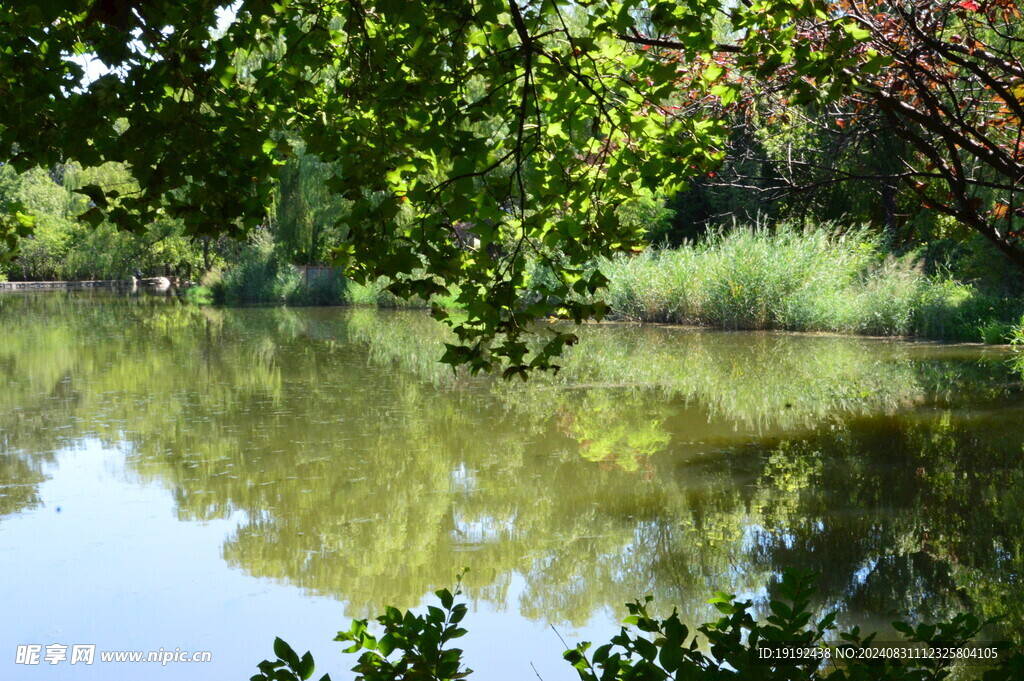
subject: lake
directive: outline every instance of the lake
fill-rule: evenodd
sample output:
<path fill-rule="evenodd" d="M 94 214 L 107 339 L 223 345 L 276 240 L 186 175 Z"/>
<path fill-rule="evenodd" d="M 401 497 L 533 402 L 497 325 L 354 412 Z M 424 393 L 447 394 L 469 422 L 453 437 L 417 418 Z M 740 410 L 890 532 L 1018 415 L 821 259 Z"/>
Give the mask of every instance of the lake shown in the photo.
<path fill-rule="evenodd" d="M 627 325 L 586 326 L 560 373 L 524 384 L 455 374 L 439 364 L 445 330 L 422 312 L 357 309 L 218 309 L 185 305 L 173 298 L 83 293 L 0 294 L 0 575 L 0 679 L 248 679 L 279 636 L 317 657 L 317 673 L 343 680 L 355 660 L 330 640 L 354 618 L 374 617 L 387 605 L 422 608 L 466 566 L 466 659 L 478 679 L 576 679 L 560 656 L 564 641 L 609 639 L 630 600 L 651 593 L 659 613 L 676 607 L 688 623 L 711 620 L 710 594 L 719 589 L 765 604 L 769 584 L 789 565 L 820 572 L 818 605 L 840 611 L 839 623 L 885 628 L 896 618 L 935 619 L 966 609 L 982 614 L 1010 613 L 1004 633 L 1024 636 L 1024 384 L 1006 349 L 779 333 L 744 333 Z M 17 645 L 92 644 L 100 651 L 211 651 L 209 663 L 14 664 Z"/>

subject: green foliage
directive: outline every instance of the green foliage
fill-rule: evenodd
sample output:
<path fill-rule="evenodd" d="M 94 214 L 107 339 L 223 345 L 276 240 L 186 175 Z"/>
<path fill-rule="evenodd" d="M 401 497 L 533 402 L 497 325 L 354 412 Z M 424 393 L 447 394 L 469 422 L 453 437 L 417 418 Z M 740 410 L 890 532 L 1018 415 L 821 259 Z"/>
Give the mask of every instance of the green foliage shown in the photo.
<path fill-rule="evenodd" d="M 1008 342 L 1008 324 L 1020 311 L 1021 301 L 994 297 L 943 276 L 927 276 L 911 255 L 900 258 L 883 255 L 879 237 L 862 230 L 832 235 L 825 229 L 802 231 L 784 225 L 770 231 L 764 228 L 737 229 L 674 249 L 651 248 L 636 256 L 615 258 L 584 266 L 577 283 L 607 278 L 607 287 L 601 294 L 612 318 L 706 326 L 731 329 L 774 329 L 839 332 L 872 335 L 907 335 L 958 341 Z M 334 305 L 343 304 L 383 307 L 430 307 L 419 298 L 407 300 L 393 294 L 393 282 L 385 277 L 360 284 L 326 271 L 304 279 L 287 263 L 282 247 L 270 232 L 260 232 L 221 281 L 210 288 L 219 302 Z M 523 278 L 528 288 L 519 305 L 529 307 L 540 302 L 568 316 L 565 300 L 551 294 L 557 287 L 558 274 L 540 258 L 532 258 Z M 460 306 L 458 295 L 436 296 L 430 302 L 449 311 Z M 648 196 L 648 206 L 658 206 Z"/>
<path fill-rule="evenodd" d="M 996 321 L 992 321 L 979 327 L 982 342 L 991 345 L 998 345 L 1011 343 L 1014 336 L 1014 328 L 1012 324 Z"/>
<path fill-rule="evenodd" d="M 369 306 L 388 308 L 429 308 L 428 304 L 417 298 L 407 300 L 395 295 L 390 289 L 392 282 L 384 277 L 361 285 L 343 276 L 339 270 L 327 268 L 312 270 L 304 275 L 303 270 L 292 265 L 286 254 L 288 247 L 275 240 L 274 235 L 268 231 L 255 232 L 247 244 L 242 248 L 236 262 L 225 270 L 205 277 L 201 288 L 206 291 L 192 294 L 201 302 L 208 293 L 214 302 L 231 304 L 344 305 Z M 438 298 L 434 303 L 450 308 L 456 304 L 451 298 Z"/>
<path fill-rule="evenodd" d="M 308 651 L 300 658 L 287 642 L 278 637 L 274 643 L 274 652 L 279 658 L 273 662 L 266 660 L 257 665 L 261 673 L 251 676 L 250 681 L 306 681 L 311 677 L 315 669 L 315 665 L 311 653 Z M 325 674 L 319 681 L 330 681 L 329 675 Z"/>
<path fill-rule="evenodd" d="M 978 235 L 966 234 L 962 226 L 948 231 L 939 231 L 942 236 L 932 235 L 922 235 L 918 237 L 924 244 L 913 252 L 923 262 L 926 272 L 969 283 L 986 295 L 994 298 L 1003 297 L 1018 297 L 1024 294 L 1024 275 L 1017 269 L 1009 267 L 992 244 Z"/>
<path fill-rule="evenodd" d="M 710 681 L 718 679 L 761 681 L 939 681 L 950 678 L 956 661 L 942 657 L 856 656 L 857 651 L 870 651 L 878 634 L 863 635 L 857 627 L 834 636 L 836 612 L 816 618 L 810 607 L 815 591 L 815 576 L 786 569 L 769 604 L 770 615 L 761 623 L 752 616 L 753 601 L 740 601 L 733 595 L 718 591 L 710 602 L 723 616 L 691 632 L 675 612 L 661 620 L 647 610 L 653 598 L 627 603 L 626 626 L 608 643 L 591 650 L 592 644 L 586 641 L 565 652 L 563 658 L 577 670 L 581 681 Z M 402 679 L 445 681 L 464 678 L 472 672 L 461 665 L 461 649 L 444 649 L 445 644 L 467 632 L 458 625 L 466 612 L 466 605 L 453 603 L 460 590 L 443 590 L 436 593 L 442 607 L 428 606 L 428 615 L 416 615 L 390 607 L 377 620 L 385 629 L 379 639 L 368 631 L 366 620 L 354 620 L 349 631 L 339 633 L 335 640 L 352 642 L 349 653 L 365 650 L 354 669 L 357 681 L 395 681 Z M 945 622 L 915 626 L 899 621 L 892 626 L 903 637 L 902 647 L 941 648 L 964 648 L 996 619 L 982 621 L 970 614 L 960 614 Z M 301 659 L 278 637 L 274 647 L 279 660 L 260 662 L 261 673 L 251 681 L 307 679 L 314 666 L 309 652 Z M 965 668 L 957 678 L 984 681 L 1012 681 L 1024 671 L 1024 653 L 1004 642 L 993 644 L 1002 653 L 998 664 L 971 674 Z M 799 659 L 765 658 L 764 651 L 779 651 L 782 647 L 817 651 Z M 841 661 L 835 652 L 840 649 L 854 653 Z"/>
<path fill-rule="evenodd" d="M 21 205 L 26 212 L 34 213 L 33 227 L 30 238 L 28 233 L 14 239 L 14 243 L 21 248 L 16 261 L 14 251 L 8 254 L 11 261 L 7 268 L 14 279 L 59 279 L 63 260 L 67 252 L 74 224 L 68 220 L 68 194 L 43 170 L 35 168 L 19 175 L 10 165 L 1 165 L 0 170 L 0 205 Z"/>
<path fill-rule="evenodd" d="M 31 238 L 22 239 L 17 257 L 9 268 L 16 280 L 63 280 L 69 268 L 67 262 L 75 229 L 74 223 L 45 215 L 38 218 Z"/>
<path fill-rule="evenodd" d="M 605 314 L 592 297 L 603 281 L 585 266 L 667 235 L 665 211 L 637 196 L 670 196 L 720 165 L 737 119 L 725 114 L 743 93 L 743 78 L 772 83 L 787 109 L 803 105 L 812 115 L 854 91 L 880 98 L 890 87 L 863 87 L 886 75 L 902 51 L 889 49 L 886 30 L 871 30 L 834 2 L 610 1 L 582 4 L 571 1 L 459 0 L 281 3 L 253 0 L 146 1 L 144 12 L 124 3 L 65 0 L 55 3 L 7 3 L 0 11 L 0 155 L 20 171 L 74 162 L 93 169 L 115 161 L 136 174 L 126 189 L 100 181 L 75 183 L 88 224 L 107 222 L 139 235 L 161 219 L 179 222 L 182 237 L 241 234 L 276 222 L 287 259 L 313 263 L 332 257 L 361 285 L 388 278 L 390 292 L 406 300 L 448 297 L 466 312 L 455 319 L 438 306 L 433 313 L 456 331 L 445 361 L 480 371 L 502 364 L 511 376 L 554 367 L 571 333 L 544 334 L 540 343 L 526 343 L 533 321 L 559 309 L 577 322 Z M 750 133 L 774 161 L 815 165 L 809 151 L 831 134 L 788 123 L 773 139 Z M 972 97 L 953 100 L 952 117 L 933 115 L 930 122 L 973 142 L 953 145 L 972 161 L 1000 159 L 1002 173 L 1016 182 L 1020 165 L 1003 153 L 970 156 L 980 129 L 1008 127 L 961 124 Z M 740 327 L 779 314 L 770 298 L 751 298 L 750 282 L 735 280 L 736 288 L 715 314 Z M 903 328 L 909 322 L 885 281 L 864 296 L 880 309 L 862 326 L 879 331 Z M 1016 101 L 1016 83 L 963 55 L 970 65 L 947 72 L 959 82 L 999 84 L 1009 107 Z M 12 245 L 40 225 L 24 201 L 9 201 L 1 232 Z M 552 271 L 535 300 L 521 306 L 530 256 Z M 861 201 L 838 189 L 817 206 L 859 218 L 866 214 Z M 81 61 L 102 61 L 106 73 L 87 81 Z M 293 294 L 286 280 L 258 294 L 274 299 Z M 975 27 L 966 12 L 952 12 L 954 26 Z M 1009 148 L 1004 132 L 979 148 Z M 949 58 L 900 65 L 917 77 L 918 63 L 949 64 Z M 913 132 L 933 130 L 899 114 Z M 475 246 L 463 243 L 457 232 L 473 230 Z M 751 213 L 746 201 L 729 200 L 731 207 Z M 222 27 L 219 18 L 230 4 L 232 20 Z M 903 84 L 931 81 L 901 76 Z M 671 37 L 651 44 L 647 34 Z"/>
<path fill-rule="evenodd" d="M 921 7 L 880 20 L 866 3 L 608 0 L 584 5 L 568 0 L 458 0 L 280 3 L 263 0 L 179 2 L 148 0 L 144 12 L 123 3 L 66 0 L 56 3 L 8 3 L 0 12 L 0 155 L 20 171 L 74 164 L 97 170 L 114 162 L 136 173 L 126 188 L 97 179 L 72 183 L 89 225 L 107 222 L 139 235 L 163 219 L 179 224 L 180 236 L 243 235 L 261 225 L 279 229 L 285 261 L 335 261 L 361 285 L 387 278 L 390 292 L 405 300 L 449 298 L 466 312 L 455 319 L 438 306 L 433 313 L 456 331 L 445 361 L 480 371 L 502 364 L 511 376 L 557 367 L 557 356 L 574 337 L 560 331 L 526 343 L 535 321 L 557 309 L 578 322 L 606 313 L 592 296 L 603 282 L 586 264 L 672 235 L 665 210 L 645 197 L 666 198 L 715 172 L 732 142 L 753 152 L 739 164 L 756 174 L 763 155 L 782 186 L 797 186 L 821 167 L 819 150 L 837 131 L 819 126 L 847 95 L 874 98 L 888 125 L 867 156 L 849 134 L 829 149 L 838 177 L 810 177 L 816 216 L 860 220 L 880 211 L 866 209 L 876 187 L 849 191 L 839 178 L 881 179 L 886 228 L 895 220 L 894 172 L 922 182 L 913 190 L 995 243 L 1024 268 L 1012 198 L 1022 166 L 1005 152 L 1019 136 L 1019 87 L 1012 70 L 996 68 L 960 44 L 985 44 L 978 54 L 1006 53 L 994 25 L 1016 40 L 1020 28 L 991 3 L 980 12 L 952 8 L 921 31 L 904 31 Z M 754 291 L 766 278 L 736 270 L 727 291 L 709 300 L 727 325 L 792 324 L 789 317 L 807 312 L 770 309 L 778 300 Z M 899 332 L 911 323 L 898 277 L 882 277 L 859 292 L 873 314 L 847 322 L 867 333 Z M 48 204 L 44 195 L 9 201 L 1 233 L 13 246 L 42 225 L 29 205 Z M 698 201 L 743 216 L 755 213 L 749 195 Z M 553 273 L 523 306 L 530 257 Z M 995 88 L 1006 115 L 975 106 L 976 92 Z M 102 61 L 107 73 L 87 81 L 81 61 Z M 902 59 L 908 35 L 929 59 Z M 779 117 L 758 110 L 767 91 L 781 106 Z M 738 97 L 757 120 L 748 129 L 737 112 Z M 42 251 L 58 258 L 64 242 L 54 237 Z M 909 147 L 933 163 L 922 173 Z M 893 77 L 911 101 L 894 100 Z M 285 280 L 269 298 L 292 295 Z M 93 255 L 111 252 L 108 233 Z M 219 18 L 230 4 L 232 20 L 220 27 Z M 959 161 L 948 165 L 940 159 L 952 149 Z M 979 176 L 953 177 L 980 164 Z M 54 267 L 37 253 L 38 267 Z"/>
<path fill-rule="evenodd" d="M 353 669 L 359 681 L 455 681 L 469 676 L 473 671 L 462 665 L 462 649 L 445 647 L 468 632 L 459 625 L 467 613 L 467 606 L 454 600 L 462 593 L 461 584 L 465 569 L 457 578 L 454 592 L 444 588 L 435 593 L 441 607 L 429 605 L 426 614 L 403 613 L 392 606 L 376 619 L 384 631 L 379 637 L 369 632 L 367 619 L 353 620 L 349 631 L 340 631 L 334 641 L 351 642 L 345 653 L 364 651 Z M 313 669 L 313 661 L 308 651 L 301 661 L 287 643 L 277 638 L 273 649 L 278 658 L 276 662 L 266 660 L 260 663 L 261 675 L 252 676 L 251 680 L 297 681 L 309 678 Z M 321 681 L 330 681 L 326 674 Z"/>
<path fill-rule="evenodd" d="M 299 290 L 298 297 L 303 303 L 314 305 L 336 305 L 345 300 L 346 292 L 346 283 L 339 273 L 333 272 L 311 278 L 307 277 Z"/>
<path fill-rule="evenodd" d="M 183 295 L 184 299 L 191 303 L 199 305 L 207 305 L 211 304 L 215 301 L 213 293 L 211 289 L 202 285 L 188 287 L 184 290 Z"/>
<path fill-rule="evenodd" d="M 915 332 L 922 337 L 965 342 L 1008 343 L 1006 328 L 1021 311 L 1024 299 L 996 297 L 979 292 L 974 286 L 964 284 L 948 279 L 934 279 L 921 293 L 915 316 Z"/>
<path fill-rule="evenodd" d="M 1015 356 L 1012 362 L 1015 369 L 1024 376 L 1024 315 L 1020 320 L 1012 327 L 1010 335 L 1010 342 L 1016 351 Z"/>
<path fill-rule="evenodd" d="M 439 681 L 452 681 L 467 677 L 473 671 L 461 665 L 462 649 L 444 647 L 467 633 L 460 625 L 468 610 L 464 603 L 455 604 L 455 598 L 461 594 L 461 574 L 453 593 L 445 588 L 435 593 L 442 607 L 428 606 L 426 615 L 417 615 L 410 612 L 403 613 L 395 608 L 389 608 L 376 620 L 382 625 L 384 632 L 379 638 L 367 632 L 367 620 L 354 620 L 349 631 L 339 632 L 335 640 L 351 642 L 352 646 L 344 651 L 351 654 L 364 650 L 353 670 L 359 674 L 358 678 L 370 681 L 397 681 L 401 679 L 435 679 Z M 397 657 L 389 659 L 396 650 Z"/>
<path fill-rule="evenodd" d="M 201 289 L 190 296 L 201 302 L 208 294 L 216 303 L 229 304 L 350 305 L 389 308 L 414 308 L 425 309 L 429 306 L 418 298 L 407 300 L 397 296 L 390 291 L 390 280 L 382 278 L 362 285 L 344 277 L 339 271 L 330 269 L 316 270 L 304 276 L 301 269 L 291 264 L 282 247 L 268 231 L 257 232 L 241 250 L 237 262 L 224 271 L 205 277 Z M 439 305 L 451 304 L 451 299 L 437 301 Z"/>
<path fill-rule="evenodd" d="M 88 185 L 79 188 L 94 204 L 83 217 L 139 231 L 159 216 L 181 220 L 187 235 L 243 233 L 262 223 L 289 160 L 305 153 L 324 164 L 320 187 L 339 201 L 352 202 L 344 231 L 337 215 L 320 225 L 303 206 L 303 191 L 289 208 L 280 203 L 295 257 L 318 258 L 323 241 L 309 229 L 322 226 L 345 236 L 332 255 L 361 284 L 387 276 L 393 293 L 405 299 L 452 295 L 467 313 L 456 320 L 437 311 L 457 332 L 447 361 L 480 370 L 507 363 L 515 374 L 550 367 L 570 336 L 554 333 L 532 347 L 523 340 L 532 320 L 545 314 L 544 305 L 517 309 L 526 253 L 544 247 L 559 252 L 560 276 L 551 291 L 577 320 L 601 314 L 601 308 L 568 295 L 579 267 L 590 259 L 636 246 L 644 234 L 616 209 L 644 187 L 672 193 L 720 158 L 724 124 L 716 116 L 676 116 L 665 106 L 675 93 L 675 65 L 645 58 L 641 49 L 619 38 L 639 25 L 631 2 L 605 2 L 585 10 L 566 0 L 537 4 L 488 0 L 481 2 L 321 2 L 313 12 L 307 5 L 244 0 L 224 30 L 217 29 L 219 1 L 205 0 L 184 10 L 180 3 L 156 0 L 139 13 L 89 0 L 71 0 L 53 5 L 6 5 L 0 13 L 0 80 L 6 96 L 0 100 L 0 151 L 21 169 L 71 159 L 89 167 L 116 160 L 135 170 L 138 191 L 127 194 Z M 685 54 L 692 59 L 712 47 L 716 28 L 700 19 L 718 10 L 718 1 L 704 0 L 690 8 L 661 6 L 666 29 L 687 28 Z M 82 65 L 69 54 L 95 55 L 110 71 L 84 83 Z M 452 233 L 470 223 L 479 245 L 466 249 Z"/>
<path fill-rule="evenodd" d="M 606 679 L 661 681 L 665 679 L 713 679 L 726 678 L 789 681 L 842 681 L 868 679 L 873 681 L 938 680 L 949 677 L 952 664 L 947 660 L 906 660 L 890 657 L 881 659 L 832 661 L 837 648 L 855 651 L 871 648 L 877 634 L 863 636 L 857 627 L 837 636 L 844 642 L 833 648 L 827 637 L 835 627 L 836 612 L 830 613 L 816 620 L 809 608 L 815 590 L 813 577 L 787 569 L 769 606 L 771 613 L 764 622 L 756 622 L 751 615 L 752 601 L 741 602 L 733 595 L 720 592 L 710 601 L 722 615 L 718 621 L 700 626 L 692 635 L 675 613 L 662 621 L 648 614 L 647 601 L 627 604 L 631 616 L 625 621 L 642 634 L 625 628 L 609 643 L 587 655 L 590 645 L 584 642 L 564 655 L 576 668 L 583 681 Z M 892 625 L 908 643 L 918 643 L 928 647 L 963 647 L 995 619 L 983 622 L 966 613 L 936 625 L 921 624 L 916 629 L 900 621 Z M 983 679 L 1008 679 L 1023 666 L 1024 658 L 1018 654 L 1006 657 L 1001 668 L 984 672 Z M 760 651 L 777 650 L 781 646 L 818 651 L 797 660 L 767 661 Z"/>
<path fill-rule="evenodd" d="M 17 201 L 36 214 L 32 234 L 17 239 L 6 270 L 14 280 L 85 280 L 126 278 L 136 271 L 151 272 L 169 267 L 182 276 L 203 270 L 204 262 L 197 243 L 184 235 L 182 222 L 163 218 L 152 222 L 136 233 L 121 231 L 112 223 L 103 221 L 91 226 L 74 218 L 87 209 L 87 199 L 73 191 L 86 184 L 115 191 L 131 191 L 134 180 L 124 167 L 114 164 L 84 170 L 71 164 L 57 166 L 49 173 L 36 167 L 18 176 L 9 165 L 0 166 L 0 203 Z"/>
<path fill-rule="evenodd" d="M 635 229 L 642 231 L 645 241 L 652 244 L 659 244 L 665 242 L 670 232 L 675 211 L 667 206 L 664 199 L 653 194 L 649 191 L 641 191 L 633 198 L 625 202 L 618 210 L 623 223 Z"/>
<path fill-rule="evenodd" d="M 381 278 L 361 284 L 350 281 L 347 284 L 344 301 L 348 304 L 359 306 L 368 306 L 386 308 L 412 308 L 425 309 L 430 307 L 420 299 L 416 298 L 407 300 L 397 296 L 389 290 L 390 280 L 386 278 Z M 445 306 L 451 308 L 452 303 Z M 452 298 L 445 299 L 450 302 Z"/>
<path fill-rule="evenodd" d="M 1024 316 L 1022 316 L 1020 320 L 1012 327 L 1010 343 L 1015 346 L 1020 346 L 1024 345 Z"/>

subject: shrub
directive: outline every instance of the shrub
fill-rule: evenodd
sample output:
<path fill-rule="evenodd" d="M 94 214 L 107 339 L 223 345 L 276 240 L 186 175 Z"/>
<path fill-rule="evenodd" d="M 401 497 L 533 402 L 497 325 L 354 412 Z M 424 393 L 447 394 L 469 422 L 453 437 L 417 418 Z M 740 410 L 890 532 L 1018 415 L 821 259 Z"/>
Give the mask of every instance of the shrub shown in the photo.
<path fill-rule="evenodd" d="M 978 329 L 983 343 L 991 345 L 998 345 L 1011 343 L 1013 337 L 1014 327 L 1010 324 L 998 321 L 991 321 L 982 325 Z"/>
<path fill-rule="evenodd" d="M 334 271 L 321 271 L 315 276 L 300 277 L 300 283 L 287 298 L 287 302 L 291 304 L 328 306 L 329 305 L 339 305 L 345 302 L 347 282 L 340 274 Z"/>
<path fill-rule="evenodd" d="M 199 286 L 192 286 L 185 289 L 183 293 L 184 299 L 191 303 L 201 305 L 208 305 L 214 302 L 214 296 L 210 288 L 201 285 Z"/>
<path fill-rule="evenodd" d="M 1012 329 L 1010 336 L 1010 342 L 1016 351 L 1012 363 L 1015 370 L 1024 376 L 1024 316 L 1022 316 Z"/>
<path fill-rule="evenodd" d="M 857 324 L 850 295 L 872 290 L 861 279 L 877 260 L 877 244 L 861 232 L 833 239 L 825 231 L 802 233 L 787 227 L 771 232 L 763 229 L 741 230 L 713 236 L 699 245 L 688 244 L 674 250 L 650 250 L 636 257 L 619 257 L 599 264 L 609 280 L 607 299 L 616 317 L 708 325 L 730 328 L 812 330 L 852 330 Z"/>
<path fill-rule="evenodd" d="M 274 244 L 269 234 L 264 232 L 257 232 L 243 251 L 237 264 L 223 273 L 221 280 L 210 287 L 213 297 L 218 302 L 250 304 L 255 303 L 284 303 L 295 294 L 301 283 L 301 275 L 275 251 Z"/>

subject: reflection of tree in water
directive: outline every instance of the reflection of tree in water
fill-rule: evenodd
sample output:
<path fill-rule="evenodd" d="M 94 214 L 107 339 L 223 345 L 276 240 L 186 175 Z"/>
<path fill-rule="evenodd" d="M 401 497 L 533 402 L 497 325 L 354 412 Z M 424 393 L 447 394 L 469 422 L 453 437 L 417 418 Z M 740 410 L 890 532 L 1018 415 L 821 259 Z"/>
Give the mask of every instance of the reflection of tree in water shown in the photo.
<path fill-rule="evenodd" d="M 61 378 L 49 394 L 16 408 L 0 412 L 0 518 L 36 508 L 40 504 L 39 485 L 50 477 L 44 472 L 44 467 L 55 462 L 55 452 L 69 441 L 65 426 L 75 410 L 77 395 L 67 393 L 68 380 Z"/>
<path fill-rule="evenodd" d="M 18 454 L 6 452 L 0 454 L 0 520 L 5 516 L 23 512 L 39 506 L 38 485 L 47 479 L 40 469 L 40 462 Z"/>
<path fill-rule="evenodd" d="M 208 310 L 165 304 L 80 305 L 68 300 L 40 313 L 14 316 L 16 342 L 0 350 L 0 368 L 16 379 L 0 404 L 38 410 L 34 427 L 3 421 L 5 452 L 50 452 L 85 434 L 130 445 L 130 469 L 171 489 L 182 519 L 209 519 L 243 512 L 245 518 L 224 546 L 224 559 L 250 573 L 344 598 L 355 616 L 374 613 L 386 603 L 411 606 L 467 564 L 472 595 L 506 605 L 514 574 L 526 585 L 517 605 L 527 616 L 581 622 L 598 610 L 649 592 L 695 619 L 704 619 L 710 589 L 755 593 L 785 565 L 812 567 L 821 572 L 823 593 L 852 612 L 942 613 L 965 600 L 991 613 L 1003 599 L 1019 597 L 1021 505 L 1020 412 L 998 407 L 1021 402 L 999 363 L 964 362 L 959 356 L 929 360 L 927 348 L 844 339 L 710 333 L 674 334 L 627 328 L 593 329 L 565 371 L 524 387 L 456 376 L 436 364 L 438 327 L 421 315 L 329 310 Z M 3 468 L 2 481 L 20 474 Z"/>
<path fill-rule="evenodd" d="M 809 470 L 812 482 L 803 486 L 795 497 L 764 498 L 764 518 L 787 516 L 790 522 L 769 522 L 757 533 L 757 554 L 777 567 L 799 563 L 822 573 L 822 590 L 850 610 L 934 620 L 968 608 L 988 616 L 1008 612 L 1019 636 L 1024 618 L 1019 606 L 1024 596 L 1019 578 L 1024 567 L 1020 528 L 1024 526 L 1024 472 L 1021 468 L 1021 406 L 979 411 L 956 420 L 951 412 L 937 412 L 901 419 L 890 417 L 872 419 L 775 449 L 784 453 L 786 468 Z"/>

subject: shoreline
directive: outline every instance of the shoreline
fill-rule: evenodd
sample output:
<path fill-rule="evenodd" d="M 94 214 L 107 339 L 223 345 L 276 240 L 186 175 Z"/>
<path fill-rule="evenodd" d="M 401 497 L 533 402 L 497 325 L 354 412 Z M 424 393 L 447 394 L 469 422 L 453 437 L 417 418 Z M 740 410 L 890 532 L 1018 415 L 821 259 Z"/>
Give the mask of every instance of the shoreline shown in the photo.
<path fill-rule="evenodd" d="M 17 291 L 26 290 L 53 291 L 73 289 L 120 289 L 135 290 L 141 288 L 152 289 L 158 291 L 178 290 L 177 281 L 164 277 L 141 278 L 137 279 L 132 277 L 127 279 L 107 280 L 51 281 L 0 281 L 0 291 Z"/>
<path fill-rule="evenodd" d="M 55 290 L 85 288 L 131 288 L 132 283 L 121 280 L 93 280 L 91 281 L 28 281 L 0 282 L 0 290 Z"/>

